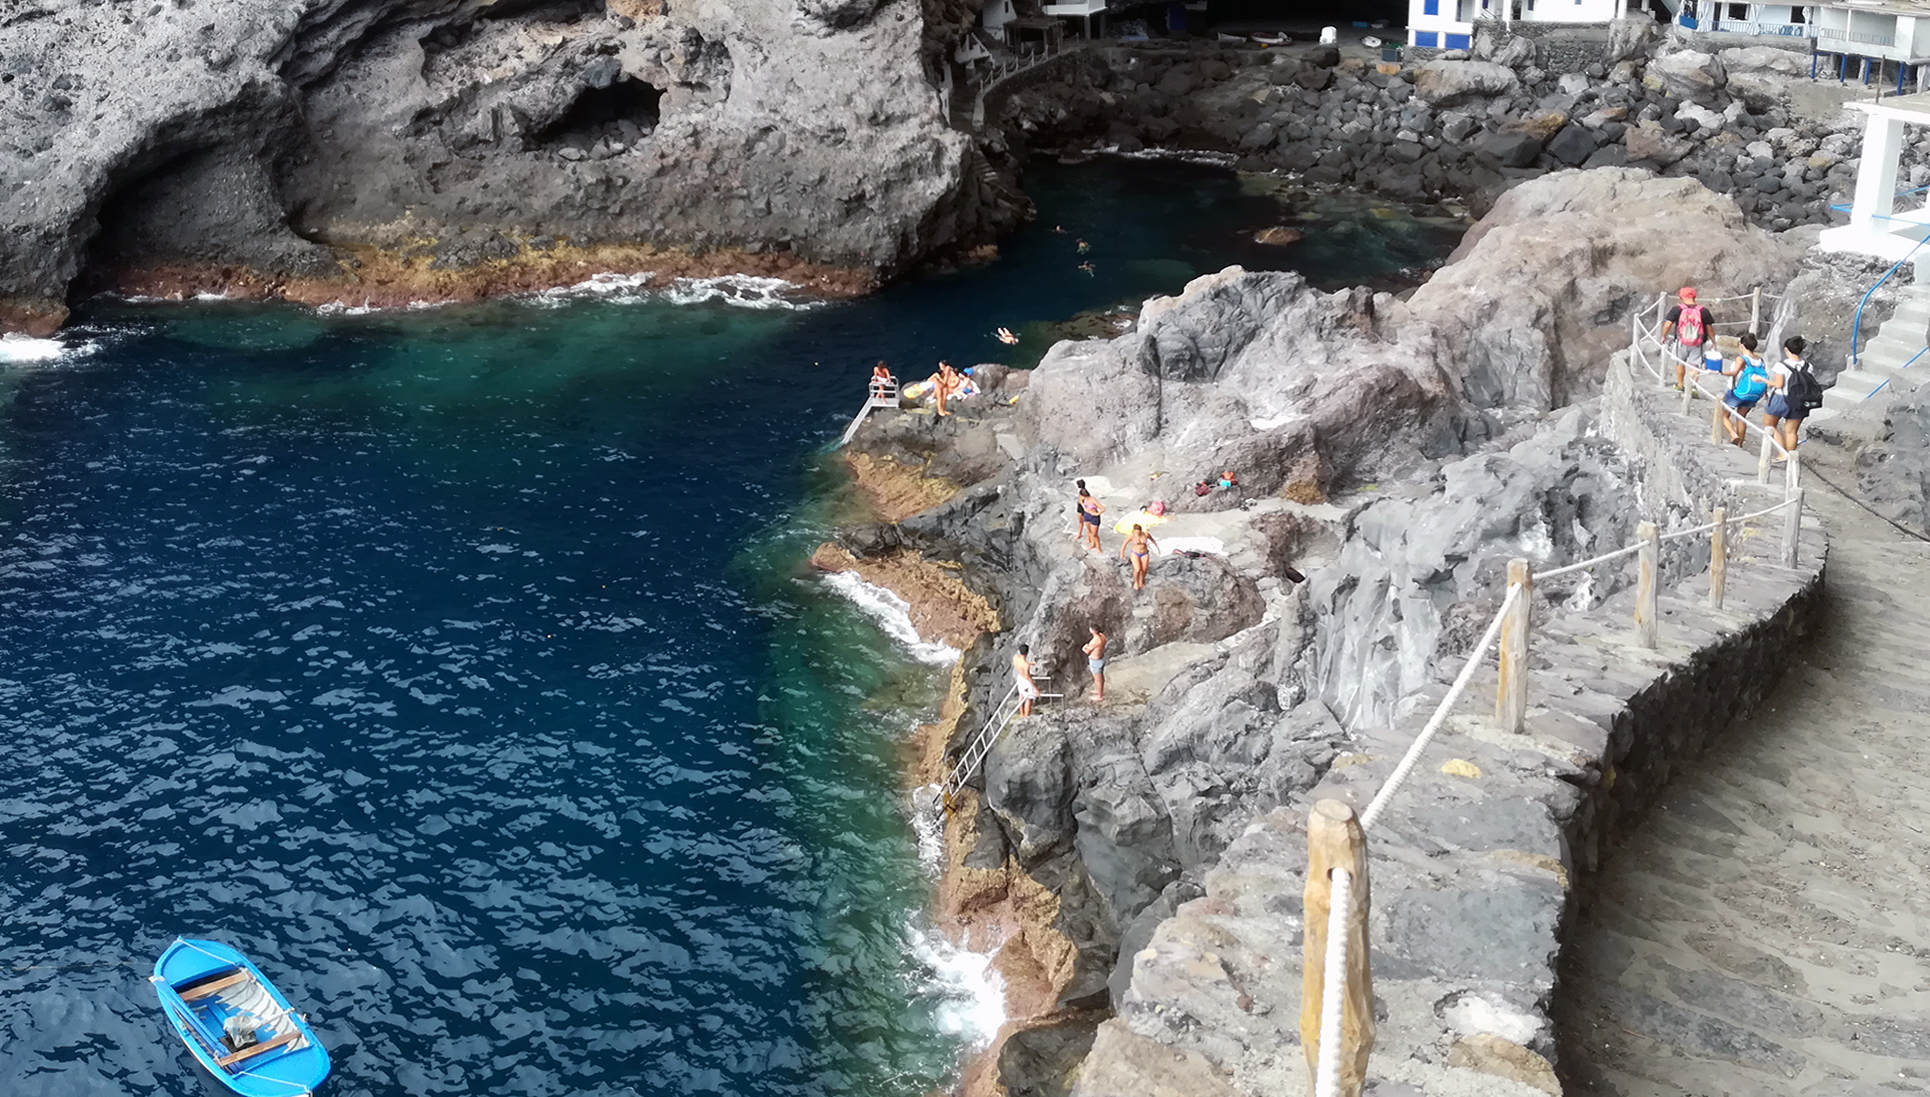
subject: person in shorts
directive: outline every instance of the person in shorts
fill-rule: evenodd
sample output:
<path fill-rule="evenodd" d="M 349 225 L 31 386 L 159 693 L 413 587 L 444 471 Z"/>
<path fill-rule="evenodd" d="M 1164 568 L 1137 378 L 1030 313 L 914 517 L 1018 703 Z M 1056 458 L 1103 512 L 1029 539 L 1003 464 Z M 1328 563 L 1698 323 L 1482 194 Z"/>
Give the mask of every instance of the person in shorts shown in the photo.
<path fill-rule="evenodd" d="M 1776 435 L 1785 451 L 1775 459 L 1780 462 L 1787 460 L 1787 454 L 1796 451 L 1801 425 L 1810 410 L 1805 404 L 1791 398 L 1789 390 L 1792 375 L 1799 371 L 1808 372 L 1811 368 L 1802 356 L 1807 344 L 1802 336 L 1792 336 L 1785 340 L 1783 359 L 1768 368 L 1769 393 L 1765 408 L 1765 426 Z"/>
<path fill-rule="evenodd" d="M 1746 421 L 1769 387 L 1769 376 L 1762 359 L 1757 353 L 1758 341 L 1753 333 L 1746 333 L 1738 339 L 1741 348 L 1734 365 L 1724 370 L 1734 378 L 1730 391 L 1723 397 L 1723 402 L 1730 410 L 1730 414 L 1724 417 L 1723 423 L 1733 445 L 1742 446 L 1746 439 Z"/>
<path fill-rule="evenodd" d="M 1705 344 L 1714 341 L 1714 319 L 1709 309 L 1696 303 L 1697 291 L 1692 287 L 1682 287 L 1678 293 L 1678 302 L 1667 311 L 1658 338 L 1675 361 L 1675 388 L 1679 391 L 1684 388 L 1686 370 L 1690 368 L 1701 369 Z"/>

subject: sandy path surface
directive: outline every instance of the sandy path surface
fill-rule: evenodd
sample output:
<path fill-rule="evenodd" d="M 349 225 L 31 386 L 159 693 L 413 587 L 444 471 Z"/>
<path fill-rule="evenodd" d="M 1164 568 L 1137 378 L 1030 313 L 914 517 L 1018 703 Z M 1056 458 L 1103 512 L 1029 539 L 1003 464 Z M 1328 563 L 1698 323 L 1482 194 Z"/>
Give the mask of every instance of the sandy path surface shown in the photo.
<path fill-rule="evenodd" d="M 1784 678 L 1761 712 L 1731 729 L 1700 765 L 1682 773 L 1599 875 L 1593 902 L 1571 934 L 1558 1013 L 1568 1093 L 1648 1097 L 1827 1097 L 1930 1092 L 1930 545 L 1904 536 L 1812 478 L 1808 499 L 1827 521 L 1832 544 L 1826 575 L 1825 625 L 1802 665 L 1761 670 Z M 1830 481 L 1850 487 L 1855 478 L 1836 455 L 1813 443 L 1803 453 Z"/>

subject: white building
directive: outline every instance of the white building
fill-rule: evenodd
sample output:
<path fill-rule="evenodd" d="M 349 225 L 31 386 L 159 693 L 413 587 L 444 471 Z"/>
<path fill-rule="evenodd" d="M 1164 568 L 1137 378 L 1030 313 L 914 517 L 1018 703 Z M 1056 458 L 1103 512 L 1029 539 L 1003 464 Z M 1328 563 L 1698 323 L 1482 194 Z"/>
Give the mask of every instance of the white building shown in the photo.
<path fill-rule="evenodd" d="M 1630 0 L 1409 0 L 1408 28 L 1410 45 L 1424 48 L 1469 49 L 1476 26 L 1486 22 L 1508 23 L 1514 21 L 1545 23 L 1606 23 L 1623 15 L 1625 8 L 1633 6 L 1639 12 L 1639 0 L 1632 4 Z"/>
<path fill-rule="evenodd" d="M 1841 0 L 1810 6 L 1811 32 L 1816 39 L 1817 75 L 1867 83 L 1893 84 L 1900 91 L 1923 86 L 1923 66 L 1930 61 L 1930 3 L 1925 0 Z"/>
<path fill-rule="evenodd" d="M 1729 2 L 1717 0 L 1699 0 L 1694 4 L 1685 5 L 1677 19 L 1691 18 L 1703 29 L 1745 34 L 1801 37 L 1809 35 L 1808 14 L 1805 5 Z M 1700 17 L 1692 8 L 1701 7 Z"/>

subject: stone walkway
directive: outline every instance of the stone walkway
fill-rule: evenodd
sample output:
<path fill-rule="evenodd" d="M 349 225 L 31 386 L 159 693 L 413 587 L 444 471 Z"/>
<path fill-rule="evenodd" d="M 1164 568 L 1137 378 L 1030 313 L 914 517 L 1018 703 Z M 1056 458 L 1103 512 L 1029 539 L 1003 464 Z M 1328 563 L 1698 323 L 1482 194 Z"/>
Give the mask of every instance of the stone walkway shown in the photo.
<path fill-rule="evenodd" d="M 1567 1094 L 1612 1094 L 1618 1097 L 1754 1097 L 1930 1094 L 1930 657 L 1930 545 L 1904 536 L 1812 477 L 1807 500 L 1824 517 L 1831 541 L 1825 580 L 1825 625 L 1805 662 L 1790 669 L 1761 711 L 1730 729 L 1701 765 L 1682 773 L 1597 876 L 1591 903 L 1569 937 L 1557 1007 Z M 1825 446 L 1810 444 L 1803 453 L 1830 481 L 1850 488 L 1855 474 Z"/>

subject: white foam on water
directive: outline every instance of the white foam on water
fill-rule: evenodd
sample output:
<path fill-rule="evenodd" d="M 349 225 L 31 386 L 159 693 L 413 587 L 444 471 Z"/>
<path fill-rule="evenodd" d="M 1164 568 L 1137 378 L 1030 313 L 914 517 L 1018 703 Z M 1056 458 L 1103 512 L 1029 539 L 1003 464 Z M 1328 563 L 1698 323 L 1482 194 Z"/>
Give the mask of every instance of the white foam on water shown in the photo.
<path fill-rule="evenodd" d="M 907 926 L 910 953 L 921 969 L 915 992 L 923 998 L 935 999 L 934 1020 L 939 1031 L 977 1049 L 987 1048 L 1006 1018 L 1003 979 L 992 967 L 993 954 L 972 952 L 955 945 L 934 927 L 918 925 L 915 920 Z"/>
<path fill-rule="evenodd" d="M 744 275 L 726 275 L 712 278 L 677 278 L 660 296 L 672 304 L 692 304 L 718 301 L 740 307 L 760 309 L 788 309 L 801 310 L 811 307 L 812 302 L 792 300 L 789 295 L 798 287 L 784 279 Z"/>
<path fill-rule="evenodd" d="M 1089 155 L 1108 155 L 1131 159 L 1152 160 L 1169 160 L 1218 166 L 1229 166 L 1237 162 L 1239 157 L 1232 153 L 1223 153 L 1208 151 L 1192 151 L 1151 148 L 1128 151 L 1121 150 L 1117 145 L 1097 145 L 1082 151 Z"/>
<path fill-rule="evenodd" d="M 365 316 L 381 311 L 377 306 L 367 304 L 359 305 L 350 305 L 338 301 L 325 303 L 317 306 L 315 310 L 318 314 L 332 316 Z"/>
<path fill-rule="evenodd" d="M 0 363 L 9 364 L 41 363 L 81 357 L 93 353 L 97 345 L 89 341 L 71 345 L 58 339 L 36 338 L 15 333 L 0 335 Z"/>
<path fill-rule="evenodd" d="M 625 304 L 656 302 L 682 305 L 718 302 L 744 308 L 805 310 L 816 303 L 792 298 L 798 287 L 785 279 L 736 274 L 705 278 L 674 278 L 666 284 L 657 284 L 654 272 L 631 274 L 603 273 L 573 285 L 541 291 L 527 298 L 533 304 L 553 307 L 574 299 L 598 299 Z"/>
<path fill-rule="evenodd" d="M 866 582 L 852 572 L 834 572 L 824 578 L 826 586 L 855 605 L 859 610 L 876 621 L 888 637 L 907 650 L 916 661 L 933 665 L 950 665 L 962 655 L 958 650 L 940 642 L 927 642 L 920 637 L 910 617 L 910 604 L 889 590 Z"/>
<path fill-rule="evenodd" d="M 942 791 L 939 785 L 929 784 L 913 790 L 911 820 L 920 863 L 928 873 L 937 876 L 943 869 L 945 852 Z"/>

